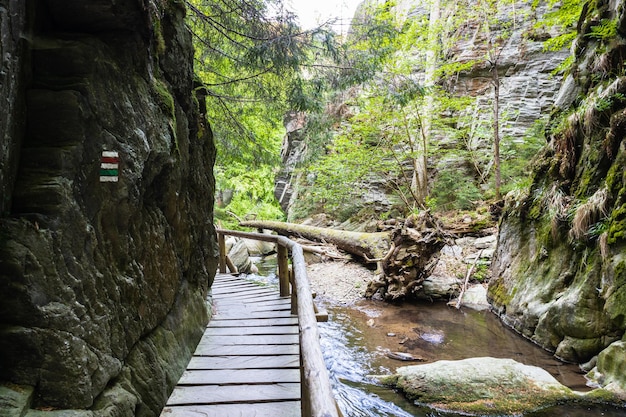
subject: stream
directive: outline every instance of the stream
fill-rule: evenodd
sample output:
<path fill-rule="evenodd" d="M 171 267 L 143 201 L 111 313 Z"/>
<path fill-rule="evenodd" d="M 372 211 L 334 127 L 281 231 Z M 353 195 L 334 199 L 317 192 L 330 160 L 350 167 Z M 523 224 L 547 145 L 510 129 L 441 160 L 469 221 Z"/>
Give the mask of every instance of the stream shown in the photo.
<path fill-rule="evenodd" d="M 316 303 L 329 312 L 329 322 L 319 324 L 322 348 L 336 398 L 345 417 L 429 417 L 442 416 L 457 417 L 457 414 L 435 412 L 431 409 L 417 406 L 400 394 L 391 389 L 376 384 L 369 376 L 391 374 L 399 367 L 419 363 L 400 361 L 388 357 L 387 352 L 405 352 L 429 362 L 440 360 L 453 360 L 484 356 L 514 359 L 524 364 L 538 366 L 548 371 L 563 384 L 575 390 L 588 391 L 583 373 L 577 365 L 561 363 L 549 353 L 507 328 L 492 312 L 450 307 L 442 303 L 414 303 L 392 304 L 368 300 L 363 300 L 354 305 L 344 306 L 321 300 Z M 609 406 L 584 407 L 573 405 L 565 405 L 527 414 L 524 417 L 581 417 L 585 416 L 626 417 L 626 410 Z M 271 266 L 258 265 L 260 270 L 259 275 L 249 276 L 256 281 L 261 281 L 269 285 L 277 285 L 277 280 Z"/>

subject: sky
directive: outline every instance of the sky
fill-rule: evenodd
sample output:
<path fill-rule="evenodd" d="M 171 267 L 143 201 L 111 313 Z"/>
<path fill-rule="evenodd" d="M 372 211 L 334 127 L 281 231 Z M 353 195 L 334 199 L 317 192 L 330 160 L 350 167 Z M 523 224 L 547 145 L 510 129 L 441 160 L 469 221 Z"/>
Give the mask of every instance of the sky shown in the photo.
<path fill-rule="evenodd" d="M 305 29 L 310 29 L 330 19 L 337 18 L 341 20 L 334 27 L 335 31 L 342 33 L 347 32 L 350 21 L 358 5 L 363 0 L 287 0 L 286 3 L 299 17 L 300 24 Z M 339 24 L 343 21 L 343 25 Z"/>

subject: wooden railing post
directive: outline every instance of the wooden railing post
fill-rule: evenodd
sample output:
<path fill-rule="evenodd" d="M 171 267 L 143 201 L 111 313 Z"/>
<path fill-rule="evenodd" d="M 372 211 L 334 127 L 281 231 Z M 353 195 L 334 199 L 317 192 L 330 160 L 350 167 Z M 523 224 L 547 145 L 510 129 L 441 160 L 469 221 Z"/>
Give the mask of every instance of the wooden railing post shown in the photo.
<path fill-rule="evenodd" d="M 278 268 L 279 284 L 280 296 L 284 297 L 289 295 L 290 293 L 289 265 L 288 260 L 288 248 L 280 243 L 277 243 L 277 258 Z"/>
<path fill-rule="evenodd" d="M 295 283 L 295 277 L 294 272 L 292 267 L 289 271 L 289 280 L 291 284 L 292 288 L 291 295 L 291 314 L 297 315 L 298 313 L 298 308 L 297 291 L 295 291 L 296 286 Z"/>
<path fill-rule="evenodd" d="M 226 266 L 226 255 L 227 257 L 226 251 L 225 238 L 224 234 L 218 232 L 219 255 L 219 269 L 221 273 L 227 273 Z"/>

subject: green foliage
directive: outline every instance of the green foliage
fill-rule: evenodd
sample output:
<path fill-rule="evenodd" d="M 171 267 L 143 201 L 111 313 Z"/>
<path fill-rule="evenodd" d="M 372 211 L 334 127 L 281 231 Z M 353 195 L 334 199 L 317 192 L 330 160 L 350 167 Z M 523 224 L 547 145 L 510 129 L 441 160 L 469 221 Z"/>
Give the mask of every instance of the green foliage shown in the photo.
<path fill-rule="evenodd" d="M 436 178 L 429 202 L 429 206 L 436 211 L 459 210 L 466 210 L 475 208 L 476 202 L 483 198 L 481 191 L 468 175 L 460 173 L 455 169 L 447 169 L 439 172 Z"/>
<path fill-rule="evenodd" d="M 539 150 L 544 146 L 546 142 L 544 134 L 547 118 L 536 120 L 533 126 L 521 140 L 515 140 L 511 138 L 507 138 L 503 141 L 501 150 L 502 162 L 502 171 L 503 185 L 502 190 L 504 194 L 514 189 L 519 188 L 520 184 L 527 183 L 532 168 L 531 162 Z"/>
<path fill-rule="evenodd" d="M 576 28 L 583 6 L 586 0 L 549 0 L 548 3 L 549 10 L 535 26 L 536 28 L 547 31 L 552 28 L 557 29 L 560 34 L 550 38 L 544 42 L 544 49 L 553 51 L 557 51 L 569 47 L 577 35 Z"/>
<path fill-rule="evenodd" d="M 194 36 L 196 71 L 207 93 L 206 115 L 211 124 L 217 148 L 216 178 L 218 191 L 234 190 L 233 201 L 223 210 L 217 210 L 217 220 L 232 227 L 235 223 L 231 215 L 221 216 L 228 211 L 240 217 L 253 214 L 266 219 L 277 219 L 283 216 L 273 194 L 273 167 L 280 163 L 280 148 L 285 131 L 281 121 L 287 110 L 313 107 L 317 104 L 315 98 L 316 88 L 302 77 L 301 66 L 310 64 L 315 56 L 333 55 L 332 33 L 322 30 L 304 32 L 298 27 L 295 15 L 285 9 L 281 0 L 188 0 L 188 24 Z"/>
<path fill-rule="evenodd" d="M 339 84 L 334 87 L 349 85 L 367 81 L 373 78 L 391 55 L 397 51 L 399 37 L 402 31 L 398 26 L 394 10 L 395 2 L 387 0 L 378 5 L 367 5 L 368 9 L 364 14 L 366 20 L 360 22 L 353 26 L 347 42 L 344 46 L 346 53 L 342 65 L 344 69 L 340 72 Z"/>
<path fill-rule="evenodd" d="M 241 163 L 233 163 L 225 167 L 216 167 L 216 188 L 222 192 L 228 191 L 233 193 L 232 200 L 218 204 L 215 214 L 216 221 L 221 227 L 231 229 L 238 229 L 238 218 L 257 218 L 267 220 L 284 220 L 284 215 L 273 194 L 274 182 L 274 177 L 271 166 L 266 165 L 253 169 Z"/>
<path fill-rule="evenodd" d="M 472 277 L 475 281 L 480 282 L 486 282 L 490 277 L 490 273 L 489 266 L 485 264 L 479 263 L 476 266 Z"/>

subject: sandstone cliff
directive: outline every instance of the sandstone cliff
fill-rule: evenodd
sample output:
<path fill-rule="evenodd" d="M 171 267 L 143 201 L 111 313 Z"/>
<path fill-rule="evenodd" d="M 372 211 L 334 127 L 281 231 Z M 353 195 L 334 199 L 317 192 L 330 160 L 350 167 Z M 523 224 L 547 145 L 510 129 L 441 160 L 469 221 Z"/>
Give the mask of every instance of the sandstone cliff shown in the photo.
<path fill-rule="evenodd" d="M 626 224 L 626 153 L 624 138 L 626 131 L 626 79 L 624 75 L 624 60 L 626 52 L 626 18 L 624 2 L 597 1 L 584 7 L 579 24 L 579 35 L 573 48 L 575 62 L 559 96 L 569 99 L 559 100 L 547 133 L 548 144 L 534 162 L 533 182 L 530 188 L 509 195 L 499 231 L 499 243 L 493 268 L 494 277 L 488 289 L 491 301 L 504 320 L 521 333 L 566 360 L 582 363 L 588 361 L 587 369 L 597 366 L 591 375 L 597 383 L 622 392 L 626 390 L 626 246 L 624 228 Z"/>
<path fill-rule="evenodd" d="M 179 0 L 0 0 L 0 26 L 1 44 L 0 91 L 3 109 L 0 119 L 0 380 L 7 381 L 0 392 L 18 415 L 30 407 L 85 410 L 76 415 L 121 416 L 157 416 L 191 354 L 207 320 L 206 293 L 215 272 L 215 247 L 212 217 L 214 182 L 212 170 L 215 155 L 211 132 L 202 113 L 203 97 L 194 95 L 191 36 L 184 24 L 185 4 Z M 100 182 L 103 151 L 117 152 L 119 156 L 119 182 Z"/>
<path fill-rule="evenodd" d="M 519 145 L 538 120 L 544 118 L 555 101 L 561 84 L 561 78 L 552 74 L 568 55 L 568 50 L 548 51 L 544 48 L 544 40 L 559 33 L 536 33 L 535 25 L 548 10 L 547 2 L 520 2 L 501 12 L 502 27 L 494 35 L 495 39 L 501 35 L 506 39 L 496 65 L 500 76 L 500 94 L 501 134 L 503 143 Z M 468 96 L 475 99 L 475 105 L 466 111 L 471 115 L 453 127 L 460 129 L 467 127 L 468 118 L 476 125 L 474 130 L 490 130 L 492 114 L 493 91 L 491 70 L 485 60 L 487 42 L 479 27 L 480 22 L 469 21 L 450 36 L 455 39 L 442 53 L 448 63 L 476 63 L 472 67 L 439 82 L 451 93 L 458 96 Z M 283 165 L 276 179 L 275 195 L 291 221 L 297 219 L 299 214 L 294 212 L 299 193 L 311 182 L 307 177 L 306 168 L 298 170 L 294 169 L 306 158 L 308 134 L 302 115 L 293 115 L 286 122 L 287 133 L 282 150 Z M 437 145 L 442 149 L 468 149 L 472 159 L 460 157 L 460 153 L 441 157 L 442 152 L 435 152 L 428 158 L 432 187 L 437 185 L 436 171 L 452 170 L 455 176 L 463 176 L 469 179 L 476 177 L 475 163 L 484 172 L 489 172 L 492 164 L 492 147 L 490 134 L 476 135 L 468 139 L 466 143 L 460 143 L 458 138 L 440 132 L 432 141 L 434 149 Z M 388 212 L 393 204 L 389 197 L 388 179 L 381 178 L 362 185 L 368 191 L 363 200 L 378 213 Z M 421 0 L 402 0 L 397 3 L 394 10 L 403 18 L 409 19 L 428 18 L 428 5 Z M 358 109 L 350 109 L 345 103 L 339 102 L 327 106 L 337 119 L 335 127 L 342 123 L 349 123 L 350 116 L 358 113 Z M 364 0 L 353 17 L 358 21 L 367 10 L 366 5 L 381 3 L 381 0 Z M 347 102 L 352 101 L 359 89 L 353 89 L 340 96 Z M 417 44 L 406 54 L 418 56 L 423 53 L 423 45 Z M 414 68 L 412 75 L 419 79 L 423 78 L 423 68 Z M 453 15 L 454 4 L 447 2 L 445 14 Z M 354 204 L 364 204 L 355 200 Z"/>

